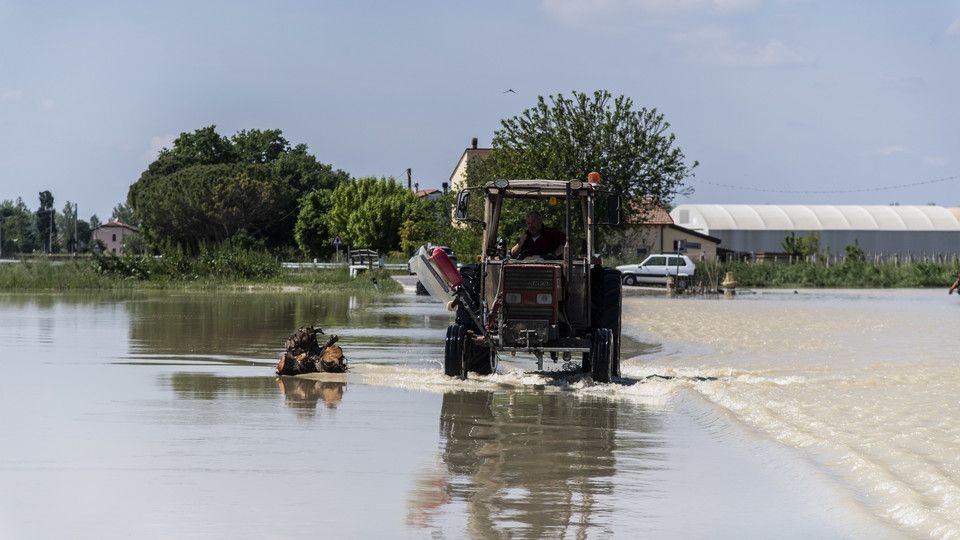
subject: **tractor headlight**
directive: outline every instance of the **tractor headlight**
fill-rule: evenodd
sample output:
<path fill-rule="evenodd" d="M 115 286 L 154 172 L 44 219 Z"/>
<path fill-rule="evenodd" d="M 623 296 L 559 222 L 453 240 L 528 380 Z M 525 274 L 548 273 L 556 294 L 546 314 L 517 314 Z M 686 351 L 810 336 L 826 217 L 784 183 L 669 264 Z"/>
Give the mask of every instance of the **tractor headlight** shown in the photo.
<path fill-rule="evenodd" d="M 547 305 L 552 304 L 553 300 L 552 294 L 548 293 L 538 293 L 536 299 L 537 304 Z"/>
<path fill-rule="evenodd" d="M 511 304 L 519 304 L 523 301 L 520 293 L 507 293 L 505 296 L 506 303 Z"/>

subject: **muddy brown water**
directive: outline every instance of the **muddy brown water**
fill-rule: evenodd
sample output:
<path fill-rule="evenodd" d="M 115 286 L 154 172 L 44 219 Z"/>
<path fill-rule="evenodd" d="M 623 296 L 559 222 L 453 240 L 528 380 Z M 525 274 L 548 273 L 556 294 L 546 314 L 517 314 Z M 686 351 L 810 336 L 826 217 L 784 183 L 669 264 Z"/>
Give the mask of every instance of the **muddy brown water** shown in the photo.
<path fill-rule="evenodd" d="M 753 435 L 695 396 L 669 384 L 592 385 L 578 377 L 537 375 L 531 359 L 506 358 L 498 375 L 464 382 L 448 379 L 441 374 L 442 337 L 450 316 L 443 306 L 410 296 L 374 298 L 333 294 L 152 292 L 80 294 L 3 294 L 0 303 L 0 538 L 290 538 L 307 536 L 396 537 L 722 537 L 749 531 L 751 536 L 822 537 L 897 533 L 868 515 L 826 476 L 780 445 Z M 342 382 L 273 376 L 272 368 L 286 335 L 303 324 L 317 324 L 339 335 L 353 372 Z M 626 342 L 635 367 L 664 352 L 660 345 Z M 648 305 L 629 300 L 626 307 L 647 313 Z"/>

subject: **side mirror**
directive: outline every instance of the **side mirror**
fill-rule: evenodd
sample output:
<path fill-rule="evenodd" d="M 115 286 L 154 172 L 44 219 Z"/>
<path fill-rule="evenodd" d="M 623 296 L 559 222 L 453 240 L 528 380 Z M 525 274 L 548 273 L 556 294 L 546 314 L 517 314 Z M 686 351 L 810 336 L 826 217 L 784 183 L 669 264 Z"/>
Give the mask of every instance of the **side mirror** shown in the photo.
<path fill-rule="evenodd" d="M 622 220 L 622 212 L 621 199 L 619 195 L 611 193 L 607 195 L 606 202 L 606 214 L 600 224 L 609 225 L 620 225 Z"/>
<path fill-rule="evenodd" d="M 455 219 L 460 220 L 466 220 L 468 216 L 470 193 L 468 190 L 463 190 L 458 193 L 454 215 Z"/>

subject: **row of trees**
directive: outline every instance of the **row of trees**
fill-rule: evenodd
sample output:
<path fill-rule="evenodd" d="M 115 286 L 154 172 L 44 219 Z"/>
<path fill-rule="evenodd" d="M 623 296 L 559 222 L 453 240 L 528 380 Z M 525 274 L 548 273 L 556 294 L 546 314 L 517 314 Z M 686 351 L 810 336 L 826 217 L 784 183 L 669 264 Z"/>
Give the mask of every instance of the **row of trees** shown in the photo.
<path fill-rule="evenodd" d="M 243 130 L 229 137 L 218 134 L 214 125 L 181 135 L 150 164 L 128 191 L 125 220 L 140 226 L 147 249 L 160 250 L 169 245 L 194 251 L 224 241 L 267 249 L 283 256 L 326 257 L 333 252 L 332 237 L 338 236 L 349 245 L 375 248 L 383 252 L 410 252 L 425 241 L 450 245 L 467 256 L 475 253 L 480 242 L 475 231 L 450 224 L 451 193 L 436 201 L 420 199 L 392 178 L 355 178 L 316 159 L 303 144 L 292 145 L 279 130 Z M 653 109 L 635 108 L 630 98 L 601 91 L 590 94 L 574 92 L 570 98 L 560 95 L 539 98 L 535 106 L 501 122 L 493 138 L 493 149 L 488 159 L 470 164 L 467 184 L 478 185 L 496 178 L 585 178 L 588 171 L 599 170 L 606 184 L 637 201 L 666 203 L 680 191 L 698 163 L 688 164 L 662 114 Z M 520 229 L 519 208 L 517 216 L 505 215 L 505 221 Z"/>
<path fill-rule="evenodd" d="M 102 223 L 95 213 L 87 220 L 77 217 L 77 204 L 67 201 L 59 213 L 55 208 L 53 194 L 49 191 L 43 191 L 38 194 L 39 205 L 32 211 L 21 198 L 0 201 L 0 255 L 7 256 L 20 254 L 43 253 L 81 253 L 93 249 L 92 231 Z M 129 216 L 129 210 L 122 204 L 115 207 L 111 219 L 123 220 Z"/>

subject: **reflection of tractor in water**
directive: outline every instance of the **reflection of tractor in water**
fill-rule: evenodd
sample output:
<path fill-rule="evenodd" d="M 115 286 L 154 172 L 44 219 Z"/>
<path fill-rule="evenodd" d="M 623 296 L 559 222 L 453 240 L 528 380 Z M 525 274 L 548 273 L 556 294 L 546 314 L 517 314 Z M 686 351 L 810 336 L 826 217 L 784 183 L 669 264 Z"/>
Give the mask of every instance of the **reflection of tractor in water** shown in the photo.
<path fill-rule="evenodd" d="M 467 220 L 471 191 L 481 191 L 485 197 L 480 264 L 465 266 L 458 272 L 440 249 L 416 262 L 418 276 L 433 296 L 450 298 L 457 311 L 455 324 L 448 327 L 444 355 L 445 374 L 466 378 L 468 370 L 483 375 L 495 372 L 498 353 L 531 353 L 537 358 L 538 369 L 542 369 L 544 355 L 569 361 L 577 354 L 584 372 L 590 372 L 595 382 L 606 382 L 620 374 L 621 273 L 615 269 L 603 268 L 595 254 L 597 225 L 620 223 L 620 198 L 600 188 L 599 175 L 591 173 L 588 182 L 549 180 L 498 180 L 477 188 L 469 188 L 459 193 L 455 213 L 457 220 Z M 529 202 L 548 201 L 551 207 L 563 202 L 565 244 L 560 255 L 527 256 L 523 252 L 513 257 L 497 233 L 507 199 L 521 199 Z"/>

